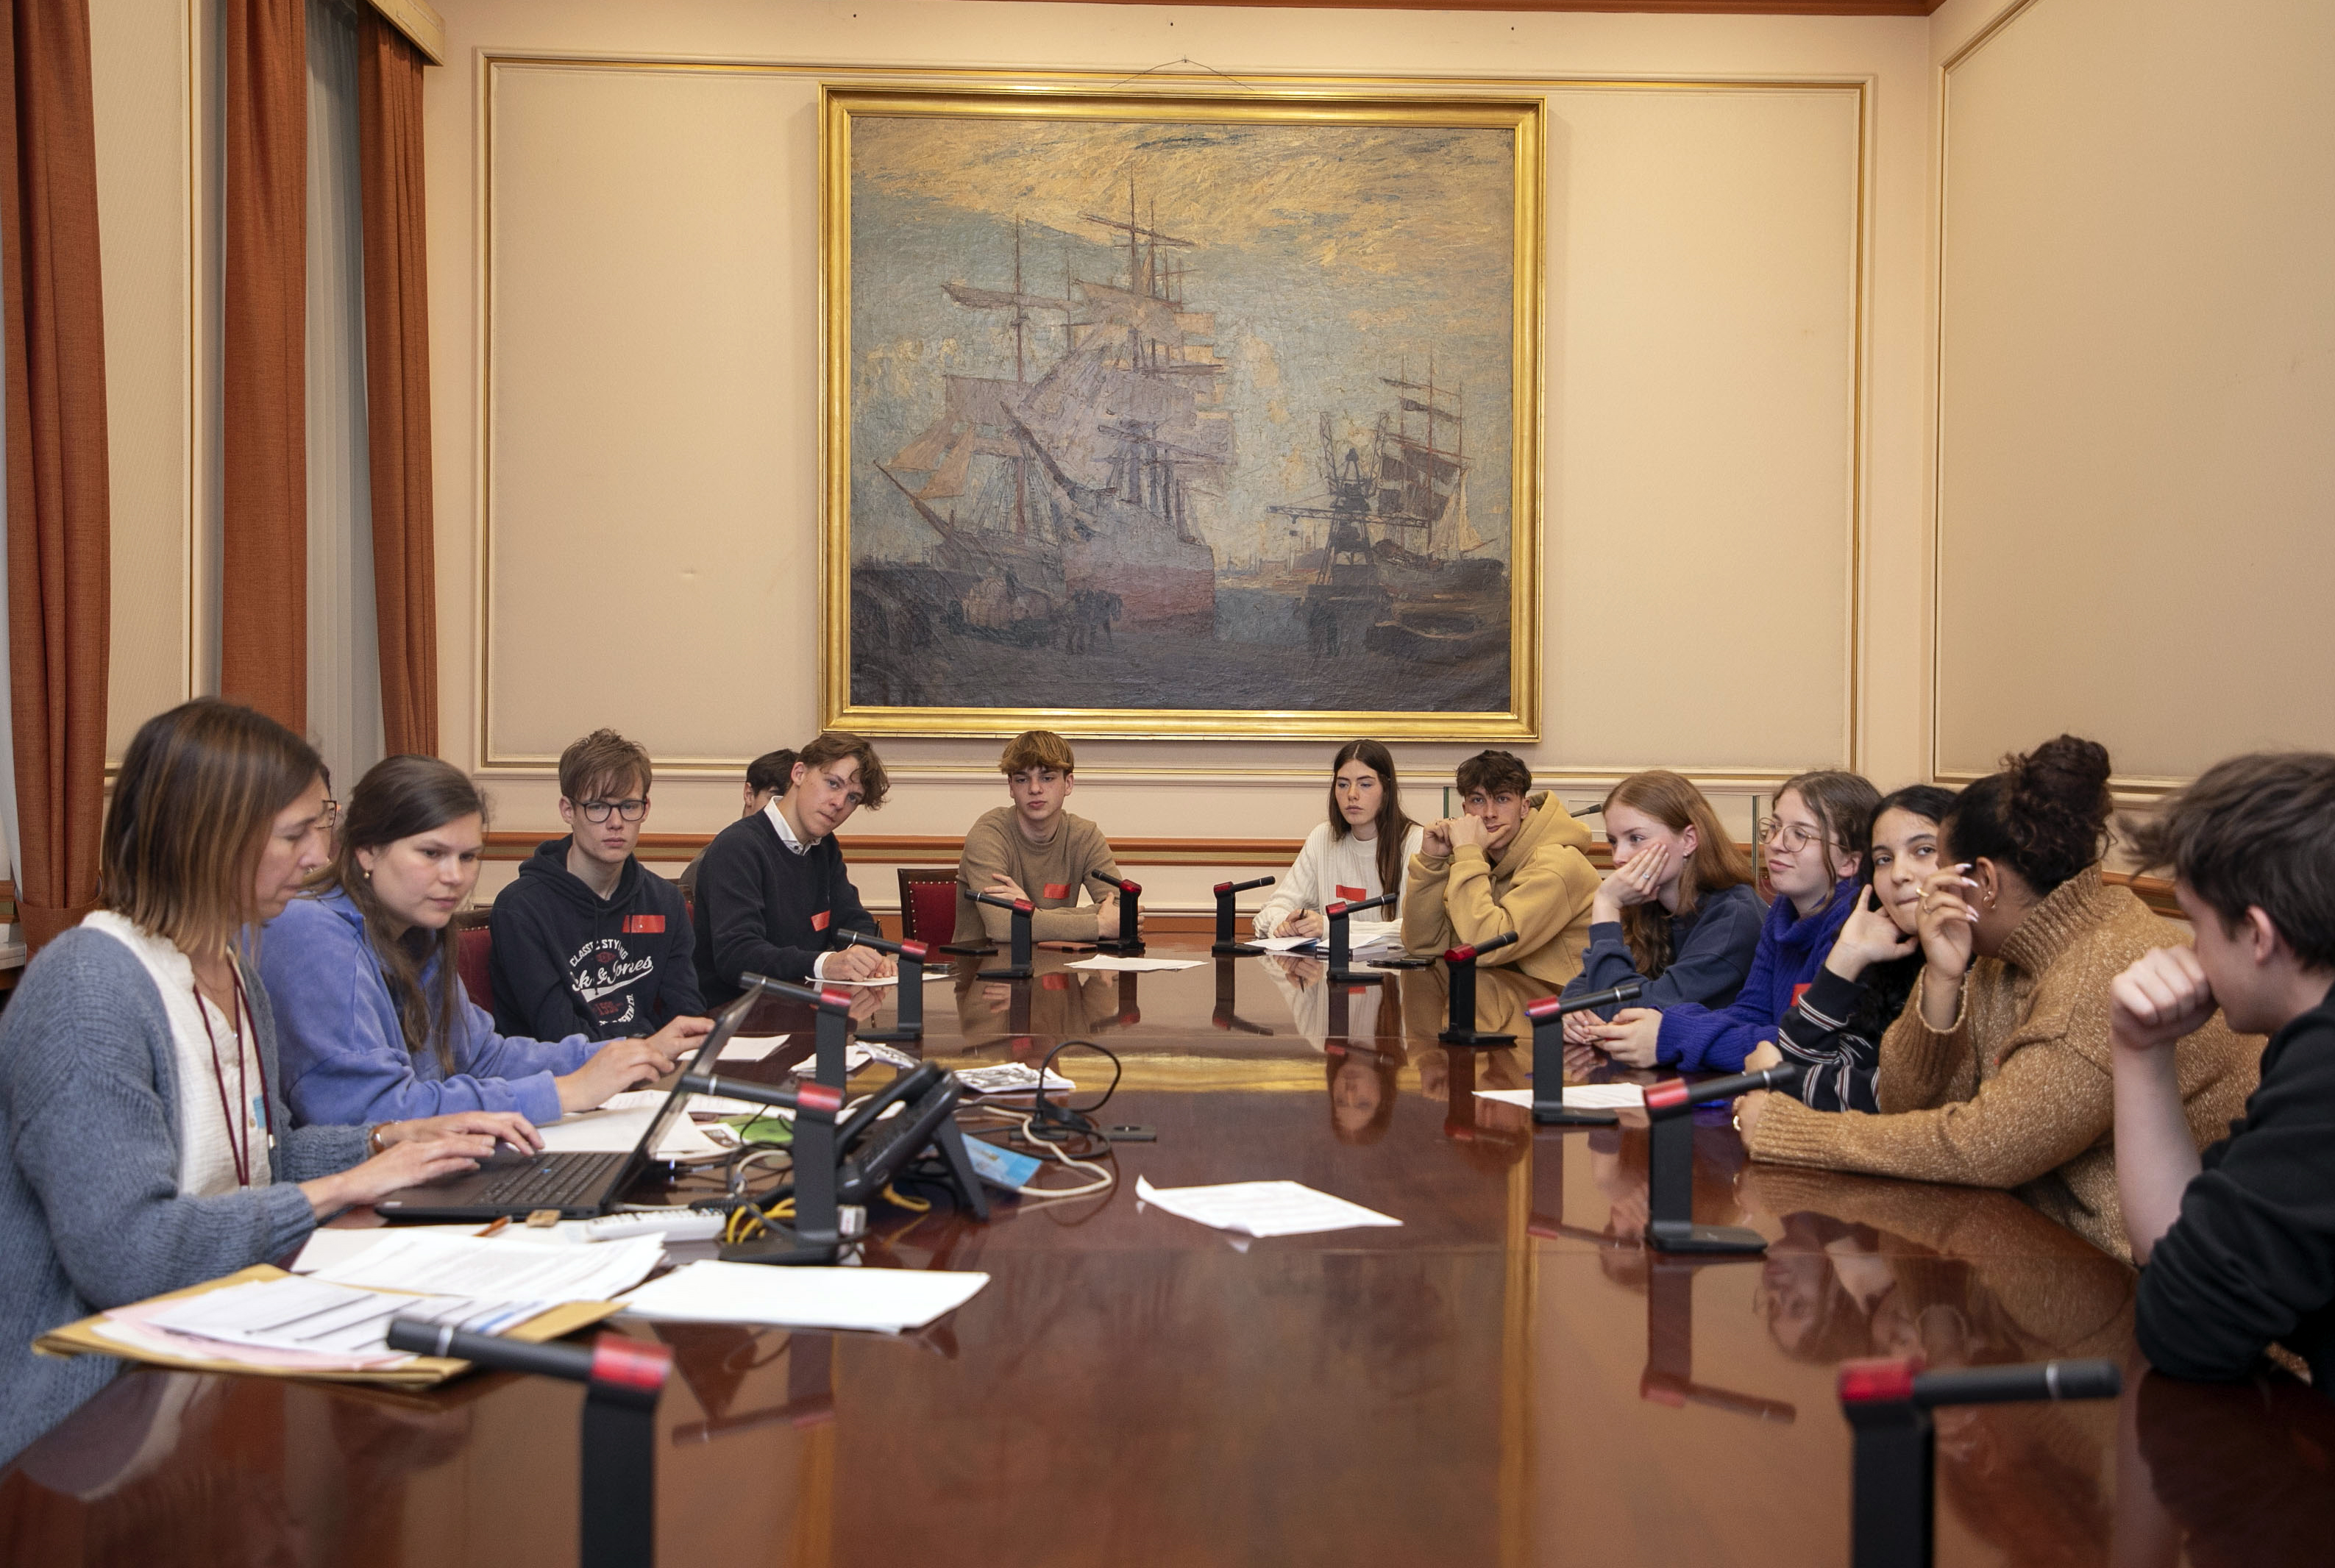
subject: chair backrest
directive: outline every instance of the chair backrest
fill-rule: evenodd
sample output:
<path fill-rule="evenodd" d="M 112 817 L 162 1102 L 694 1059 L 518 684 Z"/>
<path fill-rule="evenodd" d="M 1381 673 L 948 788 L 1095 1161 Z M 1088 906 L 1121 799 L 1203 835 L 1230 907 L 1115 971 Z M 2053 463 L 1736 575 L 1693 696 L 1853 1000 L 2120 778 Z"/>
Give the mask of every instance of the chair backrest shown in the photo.
<path fill-rule="evenodd" d="M 475 924 L 463 924 L 458 928 L 456 958 L 458 972 L 470 1000 L 482 1009 L 491 1013 L 494 1008 L 491 976 L 492 940 L 490 927 L 482 922 Z"/>
<path fill-rule="evenodd" d="M 902 868 L 897 872 L 904 939 L 943 944 L 953 940 L 955 919 L 956 885 L 954 869 Z"/>

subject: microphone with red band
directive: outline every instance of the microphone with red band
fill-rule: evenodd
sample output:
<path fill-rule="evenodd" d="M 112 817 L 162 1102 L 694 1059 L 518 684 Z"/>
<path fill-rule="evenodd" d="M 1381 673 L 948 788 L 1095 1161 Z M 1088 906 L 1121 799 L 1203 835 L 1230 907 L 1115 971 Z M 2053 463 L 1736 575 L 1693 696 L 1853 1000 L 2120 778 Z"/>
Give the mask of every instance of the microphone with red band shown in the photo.
<path fill-rule="evenodd" d="M 1520 934 L 1513 930 L 1474 943 L 1453 947 L 1443 953 L 1448 990 L 1448 1015 L 1446 1028 L 1438 1038 L 1446 1045 L 1476 1049 L 1498 1048 L 1514 1044 L 1514 1037 L 1507 1033 L 1481 1031 L 1476 1027 L 1477 966 L 1479 956 L 1516 944 Z"/>
<path fill-rule="evenodd" d="M 1539 1125 L 1574 1126 L 1613 1126 L 1618 1119 L 1612 1109 L 1569 1109 L 1563 1101 L 1564 1052 L 1562 1021 L 1572 1013 L 1594 1011 L 1635 1000 L 1642 992 L 1643 982 L 1633 980 L 1605 991 L 1568 997 L 1561 995 L 1536 999 L 1524 1009 L 1533 1026 L 1533 1120 Z"/>
<path fill-rule="evenodd" d="M 1349 920 L 1354 914 L 1395 904 L 1396 895 L 1383 894 L 1375 898 L 1354 901 L 1332 901 L 1325 905 L 1324 912 L 1328 928 L 1328 981 L 1334 984 L 1377 983 L 1385 978 L 1383 973 L 1376 970 L 1356 970 L 1352 966 Z"/>
<path fill-rule="evenodd" d="M 1113 888 L 1119 893 L 1119 933 L 1116 937 L 1100 939 L 1096 945 L 1101 950 L 1127 956 L 1141 955 L 1145 946 L 1139 935 L 1139 897 L 1143 888 L 1133 881 L 1096 871 L 1089 873 L 1089 879 Z"/>
<path fill-rule="evenodd" d="M 853 997 L 848 991 L 838 988 L 816 988 L 778 980 L 749 972 L 741 976 L 741 985 L 759 989 L 772 996 L 808 1004 L 826 1011 L 848 1012 Z"/>
<path fill-rule="evenodd" d="M 821 1115 L 831 1121 L 845 1102 L 842 1090 L 815 1080 L 799 1082 L 793 1089 L 692 1072 L 681 1077 L 681 1088 L 692 1093 L 731 1098 L 762 1105 Z"/>
<path fill-rule="evenodd" d="M 1665 1080 L 1648 1086 L 1644 1091 L 1647 1112 L 1654 1118 L 1678 1115 L 1698 1103 L 1706 1103 L 1735 1098 L 1745 1093 L 1797 1086 L 1809 1070 L 1804 1063 L 1784 1063 L 1759 1071 L 1689 1084 L 1683 1078 Z"/>
<path fill-rule="evenodd" d="M 850 991 L 825 986 L 815 989 L 751 973 L 741 975 L 741 987 L 759 990 L 770 996 L 808 1004 L 816 1010 L 814 1069 L 818 1081 L 840 1089 L 847 1079 L 844 1064 L 853 998 Z"/>
<path fill-rule="evenodd" d="M 402 1318 L 392 1321 L 384 1338 L 390 1349 L 424 1355 L 459 1358 L 484 1367 L 580 1382 L 586 1389 L 581 1418 L 578 1540 L 581 1568 L 634 1568 L 654 1559 L 655 1409 L 673 1367 L 673 1350 L 666 1346 L 604 1332 L 589 1346 L 559 1341 L 534 1343 Z"/>
<path fill-rule="evenodd" d="M 1210 952 L 1216 956 L 1255 954 L 1265 950 L 1237 942 L 1234 934 L 1235 916 L 1235 895 L 1240 893 L 1274 885 L 1275 877 L 1268 876 L 1240 882 L 1219 882 L 1213 888 L 1216 904 L 1215 938 Z"/>
<path fill-rule="evenodd" d="M 2123 1391 L 2122 1370 L 2111 1360 L 2089 1359 L 1928 1371 L 1918 1358 L 1847 1362 L 1840 1368 L 1838 1385 L 1842 1410 L 1853 1429 L 1851 1534 L 1851 1568 L 1928 1568 L 1933 1561 L 1934 1528 L 1934 1408 L 1976 1404 L 2114 1399 Z"/>
<path fill-rule="evenodd" d="M 896 941 L 856 930 L 846 933 L 846 944 L 863 946 L 895 956 L 899 964 L 895 1027 L 885 1031 L 860 1030 L 858 1038 L 864 1042 L 900 1043 L 921 1040 L 923 1033 L 923 969 L 930 955 L 932 944 L 914 940 Z"/>
<path fill-rule="evenodd" d="M 1009 963 L 1005 967 L 979 971 L 978 979 L 1027 980 L 1032 973 L 1034 904 L 1027 899 L 1011 899 L 974 889 L 961 882 L 958 886 L 974 902 L 1008 911 L 1012 915 Z"/>

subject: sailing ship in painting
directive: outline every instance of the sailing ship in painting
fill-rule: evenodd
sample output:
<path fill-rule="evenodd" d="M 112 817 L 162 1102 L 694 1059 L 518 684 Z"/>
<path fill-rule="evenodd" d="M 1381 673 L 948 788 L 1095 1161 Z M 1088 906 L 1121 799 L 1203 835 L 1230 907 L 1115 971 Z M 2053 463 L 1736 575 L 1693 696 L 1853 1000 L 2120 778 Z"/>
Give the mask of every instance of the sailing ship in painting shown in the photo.
<path fill-rule="evenodd" d="M 1120 275 L 1107 284 L 1068 276 L 1061 297 L 1031 291 L 1017 223 L 1010 287 L 939 283 L 957 307 L 1003 318 L 1014 344 L 1011 377 L 947 374 L 938 417 L 875 465 L 933 536 L 919 560 L 855 558 L 852 570 L 853 701 L 881 705 L 1027 705 L 1030 695 L 983 697 L 1007 651 L 1047 649 L 1097 660 L 1138 645 L 1142 656 L 1119 661 L 1109 690 L 1065 691 L 1042 705 L 1276 709 L 1313 705 L 1273 649 L 1302 649 L 1315 661 L 1393 661 L 1395 668 L 1442 668 L 1414 704 L 1505 707 L 1509 609 L 1507 568 L 1468 522 L 1462 389 L 1400 373 L 1383 379 L 1394 396 L 1366 440 L 1339 446 L 1323 412 L 1323 492 L 1269 508 L 1255 557 L 1222 560 L 1207 537 L 1237 531 L 1220 514 L 1236 450 L 1214 314 L 1187 300 L 1186 256 L 1196 245 L 1142 218 L 1131 180 L 1124 216 L 1083 215 L 1112 236 Z M 1039 364 L 1038 341 L 1065 345 L 1051 363 Z"/>

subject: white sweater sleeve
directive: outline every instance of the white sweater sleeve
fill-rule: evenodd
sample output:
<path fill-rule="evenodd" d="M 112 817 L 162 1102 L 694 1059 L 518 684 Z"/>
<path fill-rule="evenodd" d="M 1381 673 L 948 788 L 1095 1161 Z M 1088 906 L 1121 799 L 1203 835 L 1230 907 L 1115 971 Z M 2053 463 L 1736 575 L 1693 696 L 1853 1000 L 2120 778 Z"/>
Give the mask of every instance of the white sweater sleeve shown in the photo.
<path fill-rule="evenodd" d="M 1254 933 L 1262 938 L 1278 934 L 1280 925 L 1302 909 L 1322 907 L 1321 891 L 1324 884 L 1323 864 L 1331 837 L 1327 823 L 1317 825 L 1309 834 L 1293 865 L 1281 877 L 1267 900 L 1254 915 Z"/>

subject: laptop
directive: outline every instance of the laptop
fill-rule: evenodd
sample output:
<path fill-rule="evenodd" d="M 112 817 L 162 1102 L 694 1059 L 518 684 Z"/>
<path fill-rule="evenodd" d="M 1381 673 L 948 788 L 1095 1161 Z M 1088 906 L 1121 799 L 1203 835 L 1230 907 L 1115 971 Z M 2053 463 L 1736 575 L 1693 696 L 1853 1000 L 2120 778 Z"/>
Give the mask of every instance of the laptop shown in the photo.
<path fill-rule="evenodd" d="M 542 1151 L 522 1154 L 502 1149 L 475 1170 L 387 1195 L 373 1205 L 384 1217 L 455 1221 L 522 1217 L 538 1210 L 554 1209 L 567 1220 L 596 1217 L 608 1213 L 622 1192 L 652 1161 L 652 1153 L 691 1098 L 680 1086 L 680 1075 L 708 1071 L 761 993 L 751 989 L 723 1011 L 693 1058 L 678 1070 L 672 1090 L 630 1153 Z"/>

